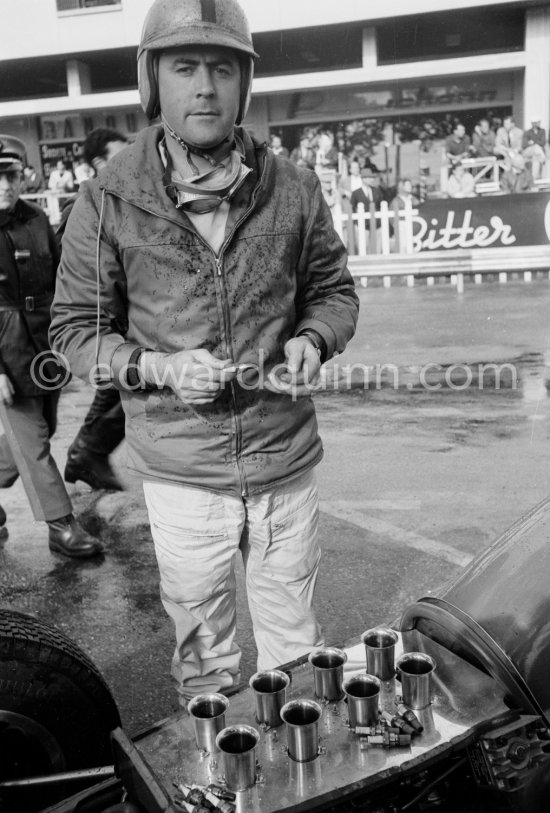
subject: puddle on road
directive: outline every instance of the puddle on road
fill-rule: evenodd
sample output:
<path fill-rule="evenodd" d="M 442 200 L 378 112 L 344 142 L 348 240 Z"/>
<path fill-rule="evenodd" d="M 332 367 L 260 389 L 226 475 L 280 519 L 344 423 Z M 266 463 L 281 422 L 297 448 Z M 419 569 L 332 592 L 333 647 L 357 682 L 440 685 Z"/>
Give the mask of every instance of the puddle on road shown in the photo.
<path fill-rule="evenodd" d="M 536 422 L 546 434 L 544 422 L 550 419 L 550 354 L 531 353 L 518 356 L 506 363 L 477 362 L 472 364 L 397 368 L 386 364 L 382 375 L 370 377 L 366 388 L 358 377 L 353 378 L 349 387 L 333 387 L 317 394 L 318 414 L 323 431 L 341 429 L 344 418 L 345 432 L 358 438 L 381 436 L 388 431 L 394 433 L 396 420 L 406 444 L 426 442 L 437 436 L 439 441 L 434 443 L 428 451 L 446 453 L 468 446 L 484 446 L 498 440 L 515 440 L 527 433 L 531 435 Z"/>
<path fill-rule="evenodd" d="M 490 394 L 497 392 L 514 393 L 527 404 L 547 398 L 550 385 L 550 351 L 547 353 L 527 353 L 506 362 L 493 362 L 487 361 L 446 364 L 428 363 L 421 366 L 399 366 L 388 363 L 365 366 L 358 364 L 327 371 L 318 395 L 350 395 L 362 392 L 368 395 L 380 391 L 393 391 L 400 394 L 436 393 L 450 391 L 458 394 L 466 392 L 486 392 Z"/>

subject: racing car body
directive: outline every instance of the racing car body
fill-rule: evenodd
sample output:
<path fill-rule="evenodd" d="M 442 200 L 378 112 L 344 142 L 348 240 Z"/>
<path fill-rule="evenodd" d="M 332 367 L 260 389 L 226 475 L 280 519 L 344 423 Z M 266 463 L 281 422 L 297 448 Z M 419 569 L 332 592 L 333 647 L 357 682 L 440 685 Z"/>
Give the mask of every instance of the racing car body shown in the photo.
<path fill-rule="evenodd" d="M 230 695 L 226 718 L 227 726 L 250 726 L 257 731 L 254 778 L 249 786 L 233 793 L 235 813 L 273 813 L 277 811 L 371 811 L 375 813 L 418 813 L 437 809 L 454 813 L 535 813 L 550 810 L 550 598 L 547 585 L 550 572 L 550 499 L 524 516 L 437 597 L 422 597 L 404 610 L 397 624 L 396 658 L 402 653 L 424 653 L 435 662 L 428 705 L 414 710 L 423 731 L 410 738 L 365 736 L 365 730 L 351 728 L 347 699 L 326 700 L 316 696 L 311 664 L 307 658 L 280 667 L 290 678 L 286 699 L 314 700 L 320 706 L 315 753 L 305 762 L 291 758 L 286 725 L 258 725 L 252 687 Z M 117 781 L 137 809 L 151 813 L 193 809 L 183 806 L 177 787 L 224 787 L 227 778 L 219 751 L 197 749 L 192 718 L 183 710 L 160 723 L 128 746 L 120 730 L 113 736 Z M 71 813 L 106 810 L 92 803 L 99 786 L 49 808 L 49 813 Z M 380 709 L 393 715 L 404 689 L 396 674 L 380 682 Z M 346 645 L 345 677 L 367 672 L 365 647 L 359 638 Z"/>

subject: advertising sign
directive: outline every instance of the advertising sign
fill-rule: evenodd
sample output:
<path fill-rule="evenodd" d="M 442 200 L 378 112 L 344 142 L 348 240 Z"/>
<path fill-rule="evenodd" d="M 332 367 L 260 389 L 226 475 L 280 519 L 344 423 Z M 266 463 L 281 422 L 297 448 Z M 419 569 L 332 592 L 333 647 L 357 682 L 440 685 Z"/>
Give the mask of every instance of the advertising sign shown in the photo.
<path fill-rule="evenodd" d="M 40 152 L 44 177 L 47 179 L 59 160 L 63 160 L 70 167 L 75 163 L 82 154 L 82 143 L 73 139 L 69 141 L 57 141 L 54 143 L 40 143 Z"/>
<path fill-rule="evenodd" d="M 456 199 L 441 199 L 428 201 L 418 207 L 418 214 L 413 216 L 413 250 L 417 252 L 452 249 L 474 249 L 493 247 L 548 245 L 550 241 L 550 192 L 535 192 L 522 194 Z"/>

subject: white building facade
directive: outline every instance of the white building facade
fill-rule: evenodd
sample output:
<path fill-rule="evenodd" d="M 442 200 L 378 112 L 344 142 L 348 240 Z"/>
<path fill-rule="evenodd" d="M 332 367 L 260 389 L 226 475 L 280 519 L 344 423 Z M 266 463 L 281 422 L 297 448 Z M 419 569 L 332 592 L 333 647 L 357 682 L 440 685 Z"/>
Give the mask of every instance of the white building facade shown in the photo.
<path fill-rule="evenodd" d="M 411 141 L 428 123 L 460 118 L 469 126 L 484 114 L 501 118 L 510 112 L 522 128 L 534 118 L 540 118 L 548 133 L 550 109 L 550 1 L 493 0 L 342 0 L 241 0 L 250 18 L 256 49 L 260 54 L 247 124 L 260 138 L 277 131 L 289 148 L 296 146 L 303 128 L 322 125 L 342 134 L 367 121 L 386 143 L 396 137 Z M 140 108 L 136 86 L 136 52 L 142 24 L 152 0 L 2 0 L 3 40 L 0 55 L 0 132 L 17 135 L 28 145 L 28 162 L 47 171 L 60 158 L 76 159 L 85 134 L 97 126 L 111 127 L 131 136 L 147 123 Z"/>

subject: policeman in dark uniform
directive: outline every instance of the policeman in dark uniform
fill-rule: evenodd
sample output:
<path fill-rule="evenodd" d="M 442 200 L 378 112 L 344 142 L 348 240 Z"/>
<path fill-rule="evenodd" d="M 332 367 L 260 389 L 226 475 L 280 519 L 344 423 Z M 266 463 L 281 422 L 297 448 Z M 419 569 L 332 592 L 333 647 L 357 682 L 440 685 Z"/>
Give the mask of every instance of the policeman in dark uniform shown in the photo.
<path fill-rule="evenodd" d="M 66 378 L 50 351 L 47 337 L 59 255 L 54 235 L 43 209 L 19 198 L 22 187 L 25 145 L 15 137 L 0 134 L 0 415 L 5 434 L 0 437 L 0 488 L 8 488 L 21 475 L 35 519 L 47 523 L 49 530 L 49 546 L 52 551 L 72 557 L 89 557 L 102 553 L 103 547 L 99 541 L 85 532 L 72 514 L 72 506 L 63 481 L 50 451 L 50 438 L 55 431 L 57 408 L 60 393 L 59 382 Z M 5 512 L 0 506 L 0 522 L 3 538 L 7 537 Z"/>

